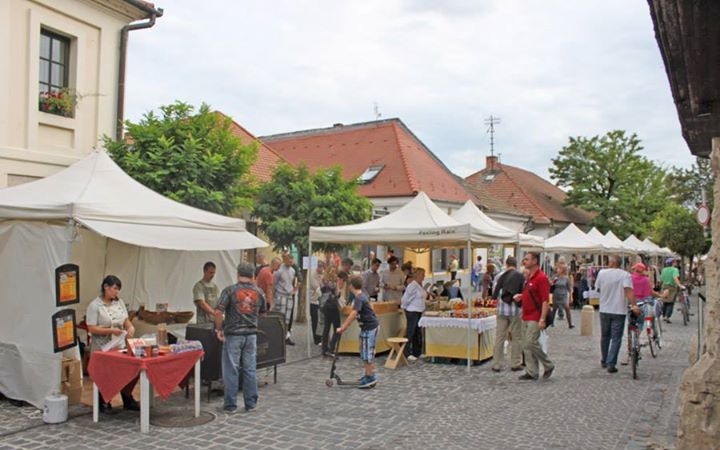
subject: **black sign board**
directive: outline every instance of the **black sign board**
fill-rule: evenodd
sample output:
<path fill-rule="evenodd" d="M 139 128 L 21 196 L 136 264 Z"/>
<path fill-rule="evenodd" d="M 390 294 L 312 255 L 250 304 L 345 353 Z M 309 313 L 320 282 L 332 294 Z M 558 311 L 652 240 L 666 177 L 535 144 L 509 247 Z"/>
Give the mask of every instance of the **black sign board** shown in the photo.
<path fill-rule="evenodd" d="M 77 342 L 77 335 L 75 310 L 71 309 L 64 309 L 53 314 L 52 319 L 53 342 L 54 346 L 54 352 L 59 352 L 75 346 Z"/>

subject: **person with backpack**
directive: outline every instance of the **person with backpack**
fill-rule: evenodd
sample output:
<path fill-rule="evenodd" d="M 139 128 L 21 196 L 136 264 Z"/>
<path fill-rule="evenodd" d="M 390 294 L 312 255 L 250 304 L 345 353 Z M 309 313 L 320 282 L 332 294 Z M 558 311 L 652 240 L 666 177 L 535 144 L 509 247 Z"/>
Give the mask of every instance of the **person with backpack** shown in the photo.
<path fill-rule="evenodd" d="M 497 315 L 497 325 L 492 368 L 492 372 L 501 372 L 504 363 L 505 343 L 510 336 L 510 366 L 512 371 L 522 371 L 522 347 L 523 341 L 522 334 L 521 303 L 514 300 L 514 296 L 522 292 L 524 281 L 524 275 L 517 270 L 516 257 L 508 256 L 505 262 L 505 269 L 498 277 L 492 297 L 498 300 Z"/>

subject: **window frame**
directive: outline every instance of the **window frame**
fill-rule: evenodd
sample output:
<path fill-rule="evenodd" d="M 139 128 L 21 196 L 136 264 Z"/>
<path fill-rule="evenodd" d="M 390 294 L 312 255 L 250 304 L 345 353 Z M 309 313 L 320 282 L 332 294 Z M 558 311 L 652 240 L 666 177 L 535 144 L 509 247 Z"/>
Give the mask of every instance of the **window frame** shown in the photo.
<path fill-rule="evenodd" d="M 47 27 L 41 26 L 40 30 L 38 62 L 38 111 L 70 118 L 74 118 L 75 112 L 75 95 L 71 85 L 71 71 L 73 44 L 73 38 Z M 47 37 L 48 41 L 47 53 L 43 52 L 43 42 Z"/>

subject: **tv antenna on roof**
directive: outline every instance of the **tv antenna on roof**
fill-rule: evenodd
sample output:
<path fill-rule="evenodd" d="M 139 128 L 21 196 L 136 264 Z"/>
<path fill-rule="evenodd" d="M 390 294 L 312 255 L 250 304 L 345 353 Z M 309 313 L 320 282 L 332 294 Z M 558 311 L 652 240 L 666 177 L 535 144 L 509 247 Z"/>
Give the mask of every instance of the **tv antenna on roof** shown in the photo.
<path fill-rule="evenodd" d="M 485 125 L 489 125 L 488 126 L 487 132 L 490 133 L 490 150 L 491 156 L 494 156 L 494 135 L 495 131 L 494 126 L 501 123 L 501 118 L 490 115 L 490 117 L 484 120 Z"/>
<path fill-rule="evenodd" d="M 382 114 L 380 113 L 379 106 L 377 102 L 374 102 L 374 106 L 373 110 L 374 110 L 375 119 L 378 120 L 382 117 Z"/>

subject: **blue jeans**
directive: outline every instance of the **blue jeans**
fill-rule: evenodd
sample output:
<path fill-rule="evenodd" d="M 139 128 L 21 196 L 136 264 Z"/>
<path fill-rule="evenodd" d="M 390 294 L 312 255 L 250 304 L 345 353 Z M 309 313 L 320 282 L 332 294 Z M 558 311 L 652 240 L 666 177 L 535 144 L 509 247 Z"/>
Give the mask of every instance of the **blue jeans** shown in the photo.
<path fill-rule="evenodd" d="M 236 409 L 239 378 L 239 369 L 242 364 L 243 380 L 242 388 L 245 408 L 254 408 L 258 400 L 258 391 L 256 375 L 257 335 L 226 335 L 223 348 L 222 367 L 224 386 L 224 409 Z"/>
<path fill-rule="evenodd" d="M 605 364 L 609 367 L 616 367 L 618 356 L 622 341 L 624 331 L 626 314 L 620 314 L 600 313 L 601 343 L 601 363 Z"/>

